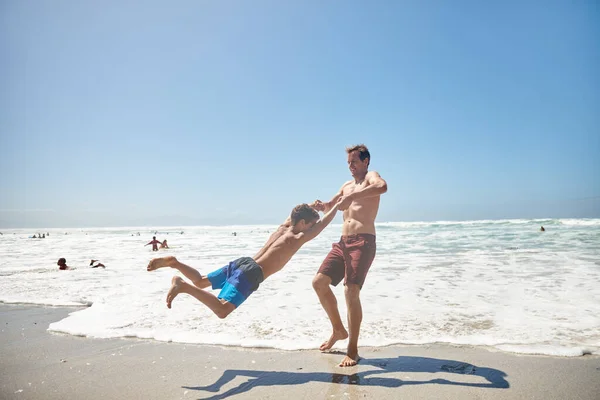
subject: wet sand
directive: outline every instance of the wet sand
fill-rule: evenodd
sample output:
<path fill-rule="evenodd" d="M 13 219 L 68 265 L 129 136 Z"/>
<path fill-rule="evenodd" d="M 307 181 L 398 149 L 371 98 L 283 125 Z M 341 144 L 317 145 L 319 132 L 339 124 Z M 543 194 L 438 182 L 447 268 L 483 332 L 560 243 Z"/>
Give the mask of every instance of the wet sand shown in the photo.
<path fill-rule="evenodd" d="M 569 358 L 509 354 L 480 348 L 439 345 L 417 346 L 395 346 L 361 349 L 362 360 L 358 366 L 349 368 L 337 367 L 343 354 L 314 351 L 285 351 L 266 349 L 251 349 L 169 343 L 134 339 L 95 339 L 48 333 L 48 324 L 63 318 L 75 309 L 0 304 L 0 399 L 226 399 L 427 399 L 600 399 L 600 356 L 588 356 Z"/>

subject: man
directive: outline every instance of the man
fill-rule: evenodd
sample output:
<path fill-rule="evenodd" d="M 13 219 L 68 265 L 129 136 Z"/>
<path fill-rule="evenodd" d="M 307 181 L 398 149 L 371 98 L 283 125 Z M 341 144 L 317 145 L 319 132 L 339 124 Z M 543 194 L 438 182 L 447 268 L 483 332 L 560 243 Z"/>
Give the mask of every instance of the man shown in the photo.
<path fill-rule="evenodd" d="M 172 302 L 179 293 L 186 293 L 194 297 L 208 307 L 220 318 L 225 318 L 245 301 L 259 286 L 266 278 L 282 269 L 302 245 L 316 237 L 333 219 L 337 211 L 337 205 L 333 204 L 323 218 L 319 221 L 319 213 L 310 205 L 302 204 L 295 207 L 288 218 L 269 238 L 265 245 L 253 258 L 243 257 L 231 262 L 226 266 L 208 274 L 204 277 L 195 269 L 180 262 L 174 257 L 158 258 L 151 260 L 146 270 L 150 271 L 167 266 L 178 270 L 194 284 L 189 284 L 178 276 L 172 277 L 172 285 L 167 296 L 167 307 L 171 308 Z M 204 290 L 208 285 L 215 289 L 222 289 L 217 297 Z"/>
<path fill-rule="evenodd" d="M 66 259 L 64 258 L 59 258 L 58 262 L 57 260 L 57 265 L 59 266 L 59 270 L 66 270 L 73 269 L 66 265 Z"/>
<path fill-rule="evenodd" d="M 361 144 L 347 148 L 347 162 L 353 179 L 345 183 L 329 203 L 323 203 L 318 200 L 314 203 L 317 210 L 326 212 L 336 205 L 343 213 L 343 223 L 341 241 L 333 244 L 332 249 L 323 262 L 313 281 L 313 287 L 331 322 L 333 331 L 331 337 L 320 346 L 321 351 L 330 349 L 338 340 L 349 339 L 346 355 L 338 366 L 344 367 L 356 365 L 358 361 L 358 340 L 362 318 L 362 309 L 360 299 L 360 292 L 376 252 L 375 229 L 375 221 L 379 207 L 380 195 L 387 191 L 387 184 L 376 171 L 368 171 L 370 160 L 370 154 L 366 146 Z M 338 310 L 336 298 L 329 285 L 335 286 L 344 278 L 346 304 L 348 309 L 348 319 L 349 335 L 344 327 Z"/>
<path fill-rule="evenodd" d="M 157 237 L 153 236 L 153 240 L 146 244 L 145 246 L 152 244 L 152 251 L 158 251 L 158 249 L 157 245 L 162 243 L 160 241 L 156 240 L 156 238 Z"/>

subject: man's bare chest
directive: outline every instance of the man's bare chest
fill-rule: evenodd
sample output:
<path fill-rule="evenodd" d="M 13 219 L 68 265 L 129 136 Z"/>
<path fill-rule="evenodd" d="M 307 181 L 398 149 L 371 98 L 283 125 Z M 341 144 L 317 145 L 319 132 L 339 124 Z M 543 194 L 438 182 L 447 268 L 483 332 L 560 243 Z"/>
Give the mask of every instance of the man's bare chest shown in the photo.
<path fill-rule="evenodd" d="M 359 191 L 363 189 L 368 186 L 366 182 L 363 182 L 359 184 L 354 183 L 350 184 L 345 187 L 344 188 L 343 193 L 344 195 L 348 195 L 356 191 Z"/>

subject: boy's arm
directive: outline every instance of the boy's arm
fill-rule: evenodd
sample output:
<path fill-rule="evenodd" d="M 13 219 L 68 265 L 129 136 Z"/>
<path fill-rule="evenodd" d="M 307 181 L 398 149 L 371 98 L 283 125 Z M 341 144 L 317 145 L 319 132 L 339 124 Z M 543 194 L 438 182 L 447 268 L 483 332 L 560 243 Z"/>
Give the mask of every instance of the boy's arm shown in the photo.
<path fill-rule="evenodd" d="M 287 228 L 291 226 L 291 215 L 287 217 L 287 219 L 279 226 L 282 227 Z"/>
<path fill-rule="evenodd" d="M 350 182 L 345 182 L 342 186 L 329 202 L 324 203 L 319 200 L 317 200 L 312 204 L 314 208 L 318 210 L 326 213 L 332 209 L 343 196 L 343 191 L 344 187 Z"/>
<path fill-rule="evenodd" d="M 338 210 L 338 204 L 335 204 L 327 213 L 308 230 L 302 233 L 300 239 L 305 243 L 313 239 L 320 234 L 325 227 L 328 226 L 335 216 Z"/>

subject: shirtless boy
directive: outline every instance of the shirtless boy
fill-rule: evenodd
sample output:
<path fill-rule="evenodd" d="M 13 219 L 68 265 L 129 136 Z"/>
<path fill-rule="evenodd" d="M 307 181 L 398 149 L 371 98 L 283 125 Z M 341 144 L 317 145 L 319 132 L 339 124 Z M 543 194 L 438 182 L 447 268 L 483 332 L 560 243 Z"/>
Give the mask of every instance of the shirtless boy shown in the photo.
<path fill-rule="evenodd" d="M 368 171 L 371 156 L 366 146 L 357 145 L 346 149 L 348 166 L 353 179 L 345 183 L 329 203 L 323 203 L 317 200 L 314 204 L 318 210 L 328 212 L 335 204 L 343 213 L 342 235 L 339 242 L 332 245 L 332 249 L 323 262 L 313 281 L 313 287 L 331 322 L 333 331 L 331 337 L 320 346 L 321 351 L 328 350 L 339 340 L 349 338 L 347 354 L 339 365 L 343 367 L 356 365 L 359 358 L 358 351 L 358 340 L 362 318 L 362 309 L 360 299 L 360 292 L 376 252 L 375 227 L 375 220 L 379 209 L 380 195 L 387 191 L 387 184 L 376 171 Z M 347 303 L 349 334 L 345 329 L 340 316 L 335 295 L 329 286 L 335 286 L 344 279 L 346 305 Z"/>
<path fill-rule="evenodd" d="M 286 221 L 273 233 L 260 251 L 253 257 L 243 257 L 233 261 L 227 265 L 203 276 L 195 269 L 180 262 L 174 257 L 157 258 L 150 261 L 147 270 L 152 271 L 162 267 L 170 267 L 176 269 L 193 283 L 188 283 L 178 276 L 172 277 L 172 285 L 167 296 L 167 307 L 171 309 L 171 304 L 177 295 L 184 293 L 191 295 L 211 309 L 220 318 L 225 318 L 245 301 L 259 286 L 269 276 L 281 270 L 292 257 L 303 245 L 317 236 L 333 219 L 338 209 L 337 204 L 333 204 L 323 218 L 319 220 L 319 214 L 314 208 L 306 204 L 302 204 L 295 207 Z M 216 296 L 202 289 L 210 286 L 214 289 L 220 289 L 220 295 Z"/>

